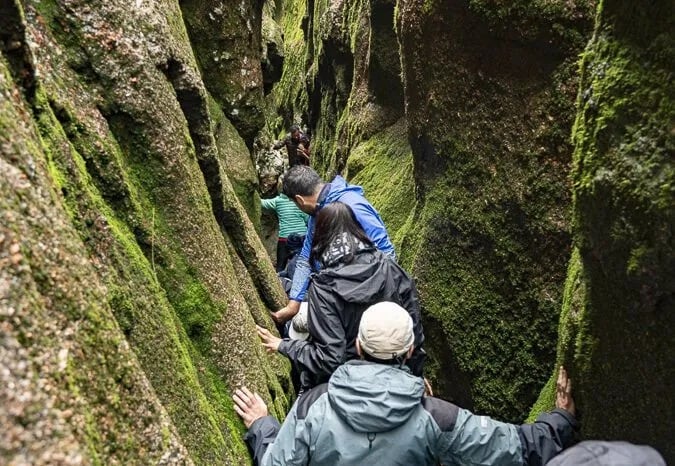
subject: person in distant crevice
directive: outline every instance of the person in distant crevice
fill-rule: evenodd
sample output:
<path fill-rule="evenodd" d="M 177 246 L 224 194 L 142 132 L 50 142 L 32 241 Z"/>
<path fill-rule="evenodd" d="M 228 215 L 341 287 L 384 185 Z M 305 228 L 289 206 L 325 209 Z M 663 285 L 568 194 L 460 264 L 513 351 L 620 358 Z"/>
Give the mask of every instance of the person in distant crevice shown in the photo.
<path fill-rule="evenodd" d="M 300 129 L 298 125 L 291 126 L 287 135 L 282 141 L 279 141 L 274 144 L 274 149 L 279 149 L 285 146 L 287 151 L 289 166 L 292 167 L 296 165 L 310 165 L 310 140 Z"/>
<path fill-rule="evenodd" d="M 282 425 L 267 413 L 267 407 L 260 396 L 243 387 L 234 393 L 235 409 L 248 429 L 245 439 L 252 451 L 256 465 L 320 465 L 324 466 L 381 465 L 460 465 L 543 466 L 572 442 L 577 422 L 574 417 L 574 404 L 571 394 L 571 383 L 564 369 L 560 368 L 557 384 L 556 408 L 553 412 L 541 414 L 533 424 L 513 425 L 476 415 L 455 405 L 434 397 L 425 397 L 423 378 L 413 376 L 404 364 L 414 351 L 413 322 L 407 311 L 394 303 L 381 302 L 371 307 L 363 313 L 355 345 L 361 360 L 352 360 L 339 367 L 327 383 L 313 388 L 298 399 Z"/>

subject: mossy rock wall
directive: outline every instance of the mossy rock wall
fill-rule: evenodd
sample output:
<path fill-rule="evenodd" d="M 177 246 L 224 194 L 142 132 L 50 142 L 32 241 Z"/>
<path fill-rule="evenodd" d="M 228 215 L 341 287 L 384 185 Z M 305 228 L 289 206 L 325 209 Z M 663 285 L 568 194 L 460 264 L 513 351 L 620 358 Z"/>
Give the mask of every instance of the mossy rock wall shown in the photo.
<path fill-rule="evenodd" d="M 425 312 L 433 379 L 439 393 L 481 413 L 493 414 L 510 421 L 522 421 L 548 377 L 555 353 L 556 329 L 566 262 L 570 252 L 568 178 L 572 149 L 569 139 L 577 84 L 577 58 L 589 34 L 593 13 L 592 2 L 511 2 L 507 8 L 503 2 L 454 2 L 398 0 L 396 22 L 401 51 L 406 113 L 418 200 L 411 224 L 400 247 L 401 262 L 417 277 Z"/>
<path fill-rule="evenodd" d="M 675 137 L 672 127 L 675 116 L 675 90 L 673 86 L 675 55 L 675 7 L 669 1 L 657 1 L 639 5 L 628 1 L 604 0 L 600 5 L 594 35 L 583 56 L 576 122 L 573 135 L 575 145 L 573 177 L 574 206 L 573 215 L 575 252 L 570 263 L 560 324 L 557 362 L 571 369 L 584 438 L 618 439 L 653 445 L 672 463 L 675 459 L 672 437 L 675 415 L 673 388 L 675 351 L 675 257 L 673 233 L 675 226 Z M 543 392 L 532 414 L 551 407 L 554 388 L 552 383 Z"/>
<path fill-rule="evenodd" d="M 400 62 L 398 56 L 398 44 L 393 24 L 395 2 L 391 0 L 341 2 L 293 0 L 280 0 L 278 20 L 283 32 L 284 67 L 280 81 L 273 88 L 267 99 L 268 111 L 263 139 L 282 136 L 291 123 L 298 123 L 308 128 L 312 136 L 313 165 L 320 171 L 329 175 L 344 171 L 351 148 L 397 122 L 403 115 L 403 93 L 400 77 Z"/>
<path fill-rule="evenodd" d="M 267 312 L 283 304 L 284 295 L 255 229 L 257 203 L 250 157 L 244 143 L 216 105 L 211 104 L 196 64 L 177 1 L 139 2 L 133 10 L 124 2 L 61 1 L 4 3 L 0 31 L 3 51 L 0 74 L 2 193 L 0 308 L 3 359 L 12 370 L 0 391 L 2 426 L 17 435 L 2 436 L 0 462 L 26 461 L 32 464 L 76 463 L 119 464 L 244 464 L 251 461 L 242 440 L 243 426 L 232 409 L 231 392 L 243 382 L 266 398 L 273 414 L 283 418 L 293 398 L 286 362 L 264 354 L 253 323 L 273 327 Z M 16 397 L 19 385 L 27 396 Z"/>
<path fill-rule="evenodd" d="M 500 2 L 370 1 L 341 2 L 285 0 L 278 20 L 284 31 L 284 72 L 268 98 L 267 133 L 279 136 L 290 122 L 303 122 L 313 135 L 313 165 L 327 177 L 341 171 L 351 182 L 363 185 L 370 200 L 381 211 L 405 268 L 417 279 L 424 307 L 430 377 L 438 393 L 473 409 L 514 421 L 523 419 L 546 381 L 554 359 L 557 323 L 566 263 L 570 253 L 568 179 L 572 150 L 569 140 L 577 85 L 577 58 L 591 33 L 594 2 L 516 2 L 509 8 Z"/>
<path fill-rule="evenodd" d="M 261 65 L 261 39 L 263 8 L 264 0 L 243 0 L 236 2 L 230 2 L 219 0 L 180 0 L 180 5 L 195 56 L 202 72 L 205 85 L 250 147 L 254 137 L 263 125 L 263 77 Z"/>

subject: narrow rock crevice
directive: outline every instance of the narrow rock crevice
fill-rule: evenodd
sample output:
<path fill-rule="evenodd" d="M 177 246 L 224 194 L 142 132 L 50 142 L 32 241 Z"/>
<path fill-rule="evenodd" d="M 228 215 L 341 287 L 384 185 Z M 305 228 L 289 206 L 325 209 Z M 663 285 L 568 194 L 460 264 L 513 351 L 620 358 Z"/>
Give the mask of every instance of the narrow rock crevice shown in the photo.
<path fill-rule="evenodd" d="M 35 78 L 35 69 L 32 55 L 26 41 L 26 26 L 23 20 L 23 14 L 21 5 L 14 0 L 0 0 L 0 50 L 8 62 L 10 71 L 19 88 L 23 90 L 27 99 L 31 101 L 34 97 L 36 83 Z"/>
<path fill-rule="evenodd" d="M 219 155 L 211 129 L 211 120 L 204 91 L 194 83 L 185 66 L 175 59 L 170 59 L 161 69 L 173 87 L 179 104 L 187 122 L 190 135 L 194 145 L 199 166 L 208 189 L 214 215 L 223 232 L 232 238 L 237 253 L 251 274 L 265 304 L 269 309 L 276 309 L 283 306 L 285 296 L 280 286 L 273 269 L 254 227 L 246 212 L 237 199 L 233 188 L 225 173 L 224 160 L 226 154 Z"/>

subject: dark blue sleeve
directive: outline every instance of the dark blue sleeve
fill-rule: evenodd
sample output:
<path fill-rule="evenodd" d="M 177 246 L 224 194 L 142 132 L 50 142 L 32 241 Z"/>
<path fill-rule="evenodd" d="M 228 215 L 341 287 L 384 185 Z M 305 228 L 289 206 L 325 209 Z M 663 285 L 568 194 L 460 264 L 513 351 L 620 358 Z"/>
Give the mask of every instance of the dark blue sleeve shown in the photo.
<path fill-rule="evenodd" d="M 524 463 L 529 466 L 543 466 L 564 449 L 570 446 L 574 439 L 574 432 L 578 427 L 578 423 L 574 416 L 567 411 L 560 409 L 556 409 L 550 413 L 542 413 L 533 424 L 527 424 L 517 427 L 521 443 Z"/>
<path fill-rule="evenodd" d="M 273 416 L 265 416 L 257 420 L 252 424 L 244 438 L 252 452 L 255 466 L 261 464 L 264 455 L 267 449 L 275 440 L 280 429 L 280 424 Z"/>

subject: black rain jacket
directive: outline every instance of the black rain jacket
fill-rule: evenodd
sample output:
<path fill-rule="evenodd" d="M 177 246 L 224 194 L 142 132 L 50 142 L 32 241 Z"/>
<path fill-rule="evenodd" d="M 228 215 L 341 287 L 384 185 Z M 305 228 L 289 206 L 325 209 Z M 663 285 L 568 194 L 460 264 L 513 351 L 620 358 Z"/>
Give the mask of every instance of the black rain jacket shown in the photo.
<path fill-rule="evenodd" d="M 371 305 L 384 301 L 395 302 L 408 311 L 413 321 L 414 340 L 415 350 L 411 359 L 406 363 L 415 375 L 422 376 L 422 368 L 426 354 L 422 348 L 424 337 L 420 314 L 420 303 L 414 282 L 402 268 L 375 248 L 368 247 L 355 253 L 353 259 L 348 263 L 337 261 L 327 265 L 314 275 L 308 293 L 308 327 L 310 338 L 305 341 L 284 339 L 277 350 L 297 364 L 301 372 L 301 386 L 306 389 L 327 381 L 332 373 L 344 362 L 358 358 L 355 343 L 362 314 Z"/>

